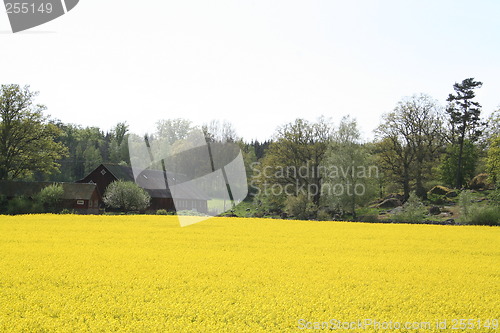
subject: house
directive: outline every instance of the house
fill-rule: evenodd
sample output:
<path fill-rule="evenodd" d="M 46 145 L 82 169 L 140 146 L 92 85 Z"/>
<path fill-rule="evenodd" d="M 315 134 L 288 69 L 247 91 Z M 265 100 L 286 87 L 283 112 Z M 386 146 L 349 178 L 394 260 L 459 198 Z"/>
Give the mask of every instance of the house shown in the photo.
<path fill-rule="evenodd" d="M 162 171 L 148 169 L 141 171 L 136 179 L 133 171 L 131 167 L 117 164 L 101 164 L 86 177 L 76 182 L 80 183 L 95 184 L 101 196 L 104 196 L 107 186 L 114 181 L 120 180 L 134 182 L 147 191 L 151 197 L 151 206 L 146 210 L 153 210 L 164 209 L 169 211 L 184 210 L 194 210 L 205 213 L 208 211 L 207 201 L 208 197 L 198 189 L 182 181 L 182 176 L 167 174 Z M 168 185 L 176 182 L 183 183 L 182 189 L 176 192 L 176 198 L 175 205 Z"/>
<path fill-rule="evenodd" d="M 60 205 L 61 209 L 69 209 L 81 214 L 99 214 L 99 204 L 101 200 L 101 197 L 95 184 L 60 183 L 48 182 L 35 182 L 13 181 L 0 181 L 0 195 L 4 196 L 9 200 L 14 198 L 23 196 L 32 199 L 45 187 L 55 184 L 60 184 L 63 189 L 63 196 Z"/>

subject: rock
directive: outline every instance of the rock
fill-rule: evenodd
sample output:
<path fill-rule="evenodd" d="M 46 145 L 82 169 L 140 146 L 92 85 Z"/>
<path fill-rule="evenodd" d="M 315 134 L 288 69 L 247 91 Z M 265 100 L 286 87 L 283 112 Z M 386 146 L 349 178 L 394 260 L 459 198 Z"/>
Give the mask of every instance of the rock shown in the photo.
<path fill-rule="evenodd" d="M 452 191 L 452 190 L 444 186 L 441 186 L 437 185 L 439 186 L 434 186 L 430 191 L 429 189 L 428 194 L 443 195 L 445 195 Z"/>
<path fill-rule="evenodd" d="M 384 200 L 391 199 L 396 199 L 402 202 L 404 201 L 404 195 L 397 193 L 392 193 L 388 195 L 384 198 Z"/>
<path fill-rule="evenodd" d="M 434 206 L 429 209 L 429 213 L 432 215 L 439 215 L 441 213 L 441 209 L 437 206 Z"/>
<path fill-rule="evenodd" d="M 457 224 L 455 223 L 455 219 L 451 218 L 452 219 L 448 219 L 444 221 L 444 224 L 453 225 Z"/>
<path fill-rule="evenodd" d="M 402 212 L 403 211 L 403 207 L 402 206 L 398 206 L 400 207 L 397 207 L 393 209 L 388 211 L 388 213 L 393 214 L 398 214 Z"/>
<path fill-rule="evenodd" d="M 458 196 L 458 192 L 453 190 L 449 191 L 451 192 L 446 193 L 445 197 L 446 196 L 448 198 L 453 198 Z"/>
<path fill-rule="evenodd" d="M 389 198 L 391 199 L 386 199 L 377 205 L 375 206 L 378 208 L 393 208 L 398 207 L 402 205 L 401 201 L 395 198 Z"/>
<path fill-rule="evenodd" d="M 487 173 L 482 173 L 477 175 L 469 182 L 468 186 L 470 189 L 479 190 L 493 189 L 494 188 L 493 184 L 489 181 L 489 177 Z"/>
<path fill-rule="evenodd" d="M 382 202 L 384 199 L 378 199 L 370 203 L 369 204 L 369 205 L 374 207 L 378 204 Z"/>

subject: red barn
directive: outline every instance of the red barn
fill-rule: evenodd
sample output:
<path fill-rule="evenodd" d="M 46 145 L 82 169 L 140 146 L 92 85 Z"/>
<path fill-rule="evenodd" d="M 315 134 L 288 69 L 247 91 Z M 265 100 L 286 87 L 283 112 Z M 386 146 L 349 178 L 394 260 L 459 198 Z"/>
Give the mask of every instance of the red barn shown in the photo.
<path fill-rule="evenodd" d="M 158 170 L 143 170 L 135 180 L 132 167 L 114 164 L 101 164 L 87 176 L 76 183 L 82 183 L 95 184 L 101 196 L 103 196 L 108 185 L 114 181 L 118 180 L 135 182 L 147 191 L 151 197 L 151 206 L 146 210 L 153 210 L 164 209 L 169 211 L 182 210 L 194 210 L 204 213 L 208 211 L 207 203 L 208 197 L 196 188 L 188 186 L 185 186 L 182 193 L 177 194 L 177 205 L 175 208 L 170 190 L 165 182 L 165 173 Z M 169 182 L 176 180 L 170 174 L 169 177 Z"/>
<path fill-rule="evenodd" d="M 55 184 L 61 185 L 63 189 L 63 196 L 61 200 L 61 209 L 68 209 L 80 214 L 99 214 L 99 206 L 101 199 L 101 197 L 95 184 L 60 183 L 50 182 L 35 182 L 13 181 L 0 181 L 0 195 L 4 196 L 9 200 L 18 197 L 24 197 L 32 199 L 45 187 Z"/>

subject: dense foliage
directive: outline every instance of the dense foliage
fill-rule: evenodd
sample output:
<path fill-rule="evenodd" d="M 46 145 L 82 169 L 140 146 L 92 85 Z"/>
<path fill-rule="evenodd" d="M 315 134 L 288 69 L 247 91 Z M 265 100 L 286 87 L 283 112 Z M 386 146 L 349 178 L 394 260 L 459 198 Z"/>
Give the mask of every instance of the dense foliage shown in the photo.
<path fill-rule="evenodd" d="M 103 199 L 104 202 L 108 207 L 125 211 L 143 211 L 150 205 L 151 197 L 146 191 L 133 182 L 123 181 L 119 180 L 111 183 L 106 189 Z"/>

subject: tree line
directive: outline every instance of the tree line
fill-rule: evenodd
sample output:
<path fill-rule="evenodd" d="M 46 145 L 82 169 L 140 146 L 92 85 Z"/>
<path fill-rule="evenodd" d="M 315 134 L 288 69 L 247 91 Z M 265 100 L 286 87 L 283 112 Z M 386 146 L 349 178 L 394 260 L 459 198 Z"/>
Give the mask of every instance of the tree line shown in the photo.
<path fill-rule="evenodd" d="M 243 153 L 252 201 L 265 211 L 278 213 L 286 211 L 304 218 L 317 218 L 321 211 L 335 211 L 355 217 L 357 210 L 376 198 L 399 191 L 406 202 L 413 190 L 424 201 L 431 186 L 440 184 L 459 189 L 464 188 L 471 179 L 480 172 L 488 173 L 492 184 L 500 180 L 500 110 L 495 111 L 487 120 L 481 117 L 482 106 L 476 99 L 475 91 L 481 88 L 482 82 L 469 78 L 453 85 L 444 107 L 429 95 L 422 94 L 404 98 L 398 102 L 393 110 L 383 114 L 372 141 L 363 141 L 355 119 L 344 116 L 337 126 L 324 116 L 315 121 L 297 119 L 278 128 L 270 141 L 243 141 L 229 122 L 213 121 L 201 127 L 208 141 L 226 141 L 238 143 Z M 119 122 L 109 131 L 62 122 L 44 115 L 45 107 L 34 102 L 37 93 L 31 91 L 29 87 L 12 84 L 0 86 L 0 180 L 10 179 L 56 181 L 74 181 L 82 178 L 101 163 L 130 164 L 128 144 L 129 128 L 125 122 Z M 196 126 L 189 120 L 178 118 L 157 121 L 154 135 L 168 138 L 172 142 L 186 137 Z"/>

